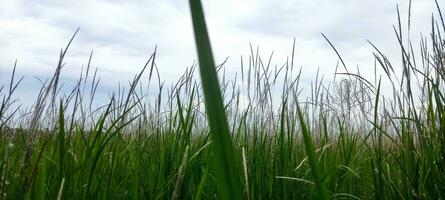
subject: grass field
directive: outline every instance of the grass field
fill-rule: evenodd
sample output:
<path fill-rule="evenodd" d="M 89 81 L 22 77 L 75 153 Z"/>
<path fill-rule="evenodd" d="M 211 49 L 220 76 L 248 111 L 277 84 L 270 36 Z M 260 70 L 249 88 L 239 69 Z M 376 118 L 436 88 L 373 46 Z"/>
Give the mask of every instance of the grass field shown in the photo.
<path fill-rule="evenodd" d="M 283 66 L 271 65 L 270 58 L 262 58 L 252 47 L 250 57 L 242 59 L 239 73 L 231 79 L 224 74 L 224 64 L 215 66 L 200 1 L 190 0 L 199 64 L 190 67 L 172 87 L 164 85 L 157 72 L 155 50 L 140 73 L 136 75 L 127 88 L 114 91 L 107 105 L 95 106 L 95 93 L 100 80 L 88 64 L 71 93 L 61 94 L 59 79 L 66 53 L 76 34 L 60 54 L 60 60 L 52 78 L 46 81 L 32 107 L 25 109 L 15 100 L 14 93 L 22 79 L 13 71 L 9 82 L 0 88 L 0 199 L 282 199 L 445 199 L 445 52 L 445 25 L 437 0 L 438 19 L 432 18 L 432 32 L 415 46 L 405 37 L 406 33 L 402 31 L 402 20 L 394 27 L 395 37 L 400 45 L 401 66 L 394 66 L 381 50 L 373 45 L 376 65 L 385 72 L 374 81 L 365 80 L 359 72 L 349 72 L 333 42 L 325 38 L 339 58 L 339 66 L 348 72 L 340 74 L 336 82 L 327 82 L 320 76 L 313 80 L 309 98 L 301 97 L 300 71 L 305 69 L 294 67 L 294 51 Z M 387 81 L 391 87 L 383 89 L 392 92 L 391 96 L 382 96 L 382 81 Z M 141 85 L 142 77 L 148 77 L 150 84 Z M 149 91 L 157 91 L 158 95 L 154 95 Z"/>

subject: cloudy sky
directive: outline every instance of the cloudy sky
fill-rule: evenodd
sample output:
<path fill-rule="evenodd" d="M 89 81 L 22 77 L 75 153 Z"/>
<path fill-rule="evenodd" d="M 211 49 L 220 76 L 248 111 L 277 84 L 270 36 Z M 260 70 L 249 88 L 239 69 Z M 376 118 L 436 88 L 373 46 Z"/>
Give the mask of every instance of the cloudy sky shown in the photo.
<path fill-rule="evenodd" d="M 86 65 L 90 51 L 94 50 L 92 66 L 97 67 L 104 86 L 111 88 L 116 87 L 118 82 L 125 83 L 139 71 L 151 54 L 156 45 L 158 46 L 158 58 L 157 62 L 162 78 L 167 81 L 173 81 L 189 66 L 196 60 L 195 48 L 188 4 L 188 0 L 165 0 L 161 1 L 147 0 L 124 1 L 110 0 L 93 1 L 55 0 L 3 0 L 0 7 L 0 85 L 5 84 L 12 68 L 14 61 L 18 60 L 17 71 L 26 78 L 17 95 L 30 95 L 38 84 L 36 77 L 44 79 L 52 72 L 57 64 L 59 49 L 64 47 L 75 30 L 80 26 L 80 30 L 69 51 L 66 60 L 67 64 L 62 73 L 64 80 L 72 80 L 78 77 L 82 66 Z M 255 47 L 259 45 L 261 55 L 268 56 L 274 50 L 273 64 L 282 65 L 291 52 L 293 38 L 296 38 L 296 65 L 302 66 L 304 80 L 312 80 L 318 68 L 326 75 L 332 75 L 338 60 L 334 53 L 320 33 L 324 33 L 335 45 L 351 68 L 358 66 L 362 72 L 373 72 L 373 64 L 372 49 L 366 40 L 370 40 L 395 60 L 399 59 L 398 48 L 392 27 L 397 21 L 396 4 L 401 8 L 402 20 L 407 21 L 408 0 L 322 0 L 283 0 L 279 1 L 265 0 L 229 0 L 225 1 L 203 0 L 204 7 L 216 62 L 221 62 L 228 56 L 227 71 L 239 71 L 240 55 L 248 56 L 250 51 L 249 42 Z M 412 0 L 412 27 L 411 33 L 415 46 L 420 32 L 429 33 L 431 15 L 436 12 L 434 0 Z"/>

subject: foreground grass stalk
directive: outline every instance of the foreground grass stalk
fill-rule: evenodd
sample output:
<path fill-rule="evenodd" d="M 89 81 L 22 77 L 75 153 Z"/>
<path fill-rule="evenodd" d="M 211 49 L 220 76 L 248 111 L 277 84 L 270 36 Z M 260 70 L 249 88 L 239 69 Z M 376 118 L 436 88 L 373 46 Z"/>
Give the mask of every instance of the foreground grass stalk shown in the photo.
<path fill-rule="evenodd" d="M 202 6 L 200 0 L 189 0 L 190 6 L 199 62 L 199 67 L 201 80 L 204 93 L 205 106 L 208 118 L 208 122 L 210 127 L 211 137 L 213 141 L 212 147 L 214 155 L 215 171 L 218 191 L 218 195 L 223 199 L 241 199 L 242 195 L 240 181 L 237 175 L 237 170 L 232 142 L 229 132 L 229 128 L 223 104 L 223 101 L 214 62 L 210 43 L 208 35 Z"/>
<path fill-rule="evenodd" d="M 327 189 L 323 181 L 323 179 L 321 174 L 317 156 L 315 151 L 315 147 L 312 140 L 311 134 L 307 127 L 305 120 L 304 122 L 304 117 L 299 106 L 297 104 L 297 110 L 299 118 L 302 133 L 305 147 L 307 156 L 308 156 L 309 163 L 311 170 L 312 175 L 314 179 L 317 192 L 317 199 L 320 199 L 324 200 L 329 199 Z"/>

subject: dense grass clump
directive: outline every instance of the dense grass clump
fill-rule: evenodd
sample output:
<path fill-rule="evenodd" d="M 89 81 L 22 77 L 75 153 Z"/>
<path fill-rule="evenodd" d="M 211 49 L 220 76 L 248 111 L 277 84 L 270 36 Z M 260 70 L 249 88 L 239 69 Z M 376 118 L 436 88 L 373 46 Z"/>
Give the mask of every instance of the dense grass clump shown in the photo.
<path fill-rule="evenodd" d="M 294 68 L 294 51 L 283 65 L 272 65 L 272 57 L 265 60 L 252 47 L 250 56 L 246 59 L 241 58 L 240 72 L 234 77 L 225 76 L 224 63 L 215 66 L 207 34 L 203 12 L 199 1 L 190 0 L 200 66 L 192 65 L 169 89 L 160 79 L 156 64 L 156 49 L 126 90 L 121 88 L 111 94 L 108 104 L 97 106 L 95 95 L 100 79 L 90 68 L 90 61 L 71 92 L 61 95 L 59 79 L 66 53 L 76 33 L 63 51 L 53 76 L 44 83 L 34 104 L 29 108 L 22 108 L 13 96 L 22 79 L 17 77 L 14 66 L 10 81 L 0 88 L 0 199 L 265 199 L 445 199 L 445 193 L 445 53 L 445 24 L 437 2 L 440 20 L 433 19 L 430 37 L 423 38 L 418 48 L 403 36 L 401 21 L 394 28 L 402 57 L 401 66 L 394 66 L 382 51 L 373 45 L 376 64 L 384 73 L 375 81 L 368 81 L 358 72 L 350 72 L 332 43 L 323 35 L 338 56 L 346 72 L 337 74 L 345 77 L 341 81 L 327 82 L 318 76 L 312 84 L 309 97 L 301 96 L 300 71 Z M 193 77 L 198 66 L 201 77 L 201 83 Z M 143 88 L 140 80 L 148 76 L 147 90 Z M 381 95 L 383 90 L 393 92 L 391 97 Z M 381 88 L 386 81 L 390 87 Z"/>

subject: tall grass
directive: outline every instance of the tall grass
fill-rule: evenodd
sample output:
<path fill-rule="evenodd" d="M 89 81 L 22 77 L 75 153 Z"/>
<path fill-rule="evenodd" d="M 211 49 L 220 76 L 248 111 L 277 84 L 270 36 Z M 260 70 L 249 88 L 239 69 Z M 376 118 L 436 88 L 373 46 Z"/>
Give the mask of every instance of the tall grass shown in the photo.
<path fill-rule="evenodd" d="M 197 49 L 199 61 L 199 66 L 204 96 L 205 105 L 211 134 L 215 165 L 216 180 L 218 188 L 218 193 L 222 199 L 241 199 L 240 181 L 238 180 L 235 156 L 232 145 L 232 141 L 230 137 L 228 124 L 225 112 L 220 88 L 209 39 L 202 7 L 200 0 L 190 0 L 190 5 Z"/>
<path fill-rule="evenodd" d="M 402 19 L 394 26 L 395 38 L 400 45 L 401 65 L 396 65 L 377 46 L 370 42 L 377 67 L 383 72 L 375 81 L 366 80 L 358 71 L 350 70 L 341 57 L 341 52 L 335 49 L 335 41 L 329 41 L 327 35 L 323 35 L 338 57 L 345 72 L 336 72 L 336 81 L 330 83 L 319 74 L 309 88 L 301 88 L 300 75 L 304 68 L 295 69 L 293 50 L 290 54 L 290 60 L 275 65 L 272 57 L 261 58 L 259 48 L 251 47 L 250 56 L 240 58 L 240 69 L 235 76 L 225 75 L 225 61 L 218 65 L 214 62 L 200 1 L 190 0 L 199 64 L 194 64 L 172 85 L 164 85 L 157 68 L 156 48 L 141 70 L 127 87 L 121 87 L 111 93 L 109 101 L 104 106 L 96 103 L 96 94 L 100 79 L 90 65 L 92 52 L 87 66 L 70 92 L 61 94 L 60 75 L 63 71 L 62 64 L 74 36 L 59 56 L 59 61 L 52 77 L 44 83 L 32 107 L 21 105 L 14 95 L 23 79 L 15 72 L 19 62 L 15 62 L 9 81 L 0 87 L 0 199 L 268 199 L 445 199 L 445 104 L 444 43 L 445 24 L 437 1 L 438 14 L 433 17 L 430 36 L 422 38 L 418 47 L 413 45 L 402 26 Z M 300 96 L 302 89 L 310 91 L 310 97 Z M 200 82 L 193 76 L 199 68 Z M 140 84 L 145 75 L 149 78 L 148 83 Z M 392 96 L 384 96 L 382 90 L 392 92 Z"/>

